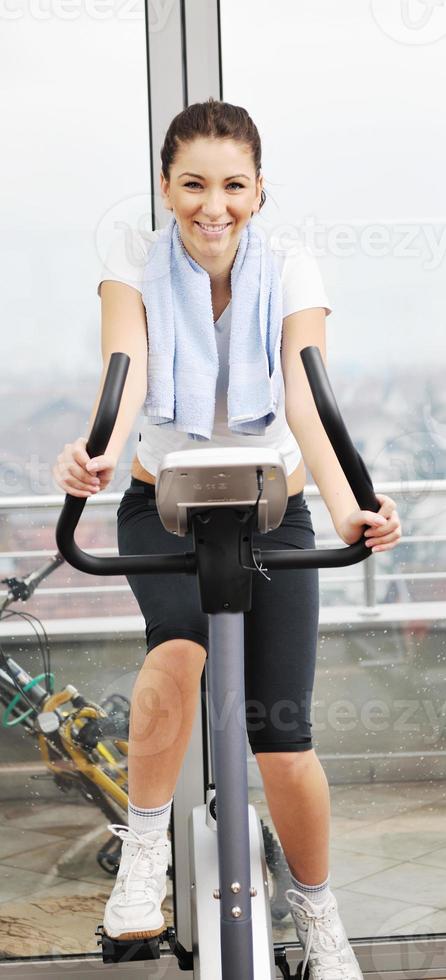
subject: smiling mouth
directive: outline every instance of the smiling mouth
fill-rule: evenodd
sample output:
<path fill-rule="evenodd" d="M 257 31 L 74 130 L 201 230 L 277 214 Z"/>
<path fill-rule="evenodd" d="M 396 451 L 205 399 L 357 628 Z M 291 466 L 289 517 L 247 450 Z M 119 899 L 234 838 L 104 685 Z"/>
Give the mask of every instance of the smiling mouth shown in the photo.
<path fill-rule="evenodd" d="M 232 222 L 228 222 L 223 224 L 205 224 L 198 221 L 194 221 L 202 230 L 207 231 L 211 231 L 220 232 L 224 230 L 232 224 Z"/>

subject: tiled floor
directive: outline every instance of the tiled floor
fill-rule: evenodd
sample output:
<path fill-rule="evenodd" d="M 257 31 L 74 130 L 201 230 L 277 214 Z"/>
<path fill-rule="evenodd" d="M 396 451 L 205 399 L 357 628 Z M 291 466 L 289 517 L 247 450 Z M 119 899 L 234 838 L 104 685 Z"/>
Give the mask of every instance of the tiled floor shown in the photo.
<path fill-rule="evenodd" d="M 446 784 L 431 782 L 331 786 L 332 822 L 330 880 L 349 938 L 434 933 L 446 933 Z M 61 797 L 53 800 L 24 799 L 0 802 L 0 957 L 52 955 L 97 952 L 95 931 L 114 880 L 96 862 L 97 849 L 110 837 L 104 816 L 82 799 Z M 274 925 L 274 942 L 297 939 L 289 916 Z M 250 789 L 250 800 L 267 824 L 273 826 L 259 789 Z M 163 908 L 167 925 L 172 923 L 172 895 L 169 891 Z"/>

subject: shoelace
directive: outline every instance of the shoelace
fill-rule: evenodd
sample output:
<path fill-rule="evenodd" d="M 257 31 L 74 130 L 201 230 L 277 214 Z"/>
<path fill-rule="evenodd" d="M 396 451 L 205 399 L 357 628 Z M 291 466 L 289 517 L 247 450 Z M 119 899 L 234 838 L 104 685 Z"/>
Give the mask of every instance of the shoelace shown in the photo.
<path fill-rule="evenodd" d="M 313 960 L 315 966 L 323 965 L 323 971 L 324 980 L 345 980 L 345 973 L 340 962 L 338 952 L 326 924 L 323 920 L 328 908 L 315 905 L 308 897 L 304 896 L 307 903 L 304 907 L 294 896 L 303 894 L 294 889 L 287 889 L 285 894 L 289 903 L 294 909 L 298 909 L 301 916 L 305 917 L 309 923 L 304 952 L 304 957 L 301 974 L 303 979 L 313 943 L 313 935 L 317 929 L 317 937 L 323 950 L 330 958 L 330 962 L 324 958 L 324 964 L 320 963 L 320 958 L 316 952 Z M 328 966 L 330 973 L 326 972 Z"/>
<path fill-rule="evenodd" d="M 126 825 L 110 824 L 106 828 L 120 838 L 123 842 L 128 841 L 137 846 L 137 851 L 131 863 L 125 883 L 124 889 L 126 901 L 128 901 L 128 888 L 131 876 L 140 857 L 145 851 L 147 857 L 159 857 L 163 860 L 167 854 L 168 844 L 164 841 L 157 842 L 154 838 L 148 839 L 143 835 Z M 146 900 L 143 894 L 139 901 L 135 899 L 135 904 L 143 904 Z M 145 891 L 149 885 L 150 878 L 144 880 Z M 153 872 L 153 866 L 149 869 Z"/>

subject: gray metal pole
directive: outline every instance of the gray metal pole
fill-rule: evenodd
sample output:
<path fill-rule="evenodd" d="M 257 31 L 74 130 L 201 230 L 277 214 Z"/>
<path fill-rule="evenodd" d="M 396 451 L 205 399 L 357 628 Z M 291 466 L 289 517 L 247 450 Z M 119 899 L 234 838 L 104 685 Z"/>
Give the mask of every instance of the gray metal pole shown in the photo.
<path fill-rule="evenodd" d="M 209 694 L 209 706 L 216 803 L 220 901 L 220 927 L 222 970 L 222 980 L 254 980 L 251 898 L 250 893 L 250 855 L 246 742 L 244 663 L 244 613 L 220 613 L 209 615 L 209 634 L 210 646 L 207 666 Z"/>

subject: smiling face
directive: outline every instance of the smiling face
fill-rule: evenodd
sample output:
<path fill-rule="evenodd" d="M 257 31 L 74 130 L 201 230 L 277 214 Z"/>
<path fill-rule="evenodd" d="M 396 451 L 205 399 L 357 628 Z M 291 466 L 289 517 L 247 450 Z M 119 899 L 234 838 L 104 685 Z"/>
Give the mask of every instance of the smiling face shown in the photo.
<path fill-rule="evenodd" d="M 231 139 L 225 139 L 197 137 L 193 141 L 179 146 L 167 181 L 161 173 L 161 193 L 167 209 L 172 210 L 177 221 L 182 242 L 193 259 L 209 272 L 211 280 L 223 282 L 230 272 L 243 229 L 259 207 L 264 177 L 257 178 L 250 148 Z"/>

